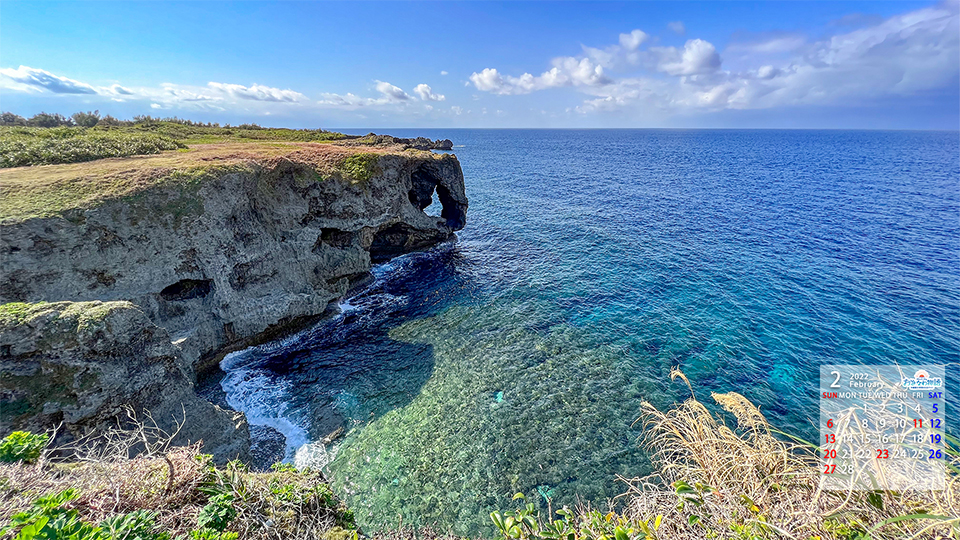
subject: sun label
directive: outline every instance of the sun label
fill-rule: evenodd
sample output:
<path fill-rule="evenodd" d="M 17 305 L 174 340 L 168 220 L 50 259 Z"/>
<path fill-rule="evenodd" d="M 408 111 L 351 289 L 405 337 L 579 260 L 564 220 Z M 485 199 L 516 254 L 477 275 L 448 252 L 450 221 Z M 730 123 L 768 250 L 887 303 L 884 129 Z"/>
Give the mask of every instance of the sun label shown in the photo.
<path fill-rule="evenodd" d="M 822 488 L 829 490 L 943 490 L 945 485 L 946 458 L 945 435 L 947 416 L 945 412 L 946 399 L 945 374 L 943 365 L 823 365 L 820 369 L 820 438 L 818 442 Z"/>

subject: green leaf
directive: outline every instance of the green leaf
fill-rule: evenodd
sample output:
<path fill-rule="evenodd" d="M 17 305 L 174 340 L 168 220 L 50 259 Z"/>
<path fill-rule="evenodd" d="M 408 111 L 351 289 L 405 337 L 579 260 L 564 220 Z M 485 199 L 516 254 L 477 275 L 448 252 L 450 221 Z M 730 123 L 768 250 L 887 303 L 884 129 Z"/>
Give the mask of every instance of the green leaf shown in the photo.
<path fill-rule="evenodd" d="M 913 514 L 893 517 L 885 520 L 871 529 L 869 534 L 872 534 L 881 528 L 887 525 L 903 521 L 914 520 L 927 519 L 941 521 L 955 521 L 959 518 L 953 517 L 920 513 L 921 514 Z"/>

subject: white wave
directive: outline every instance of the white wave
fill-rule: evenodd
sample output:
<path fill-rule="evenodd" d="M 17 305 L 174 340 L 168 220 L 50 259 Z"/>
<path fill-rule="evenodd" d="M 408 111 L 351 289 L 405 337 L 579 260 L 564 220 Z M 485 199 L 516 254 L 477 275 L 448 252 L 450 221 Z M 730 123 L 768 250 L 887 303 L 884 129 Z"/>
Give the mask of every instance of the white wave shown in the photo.
<path fill-rule="evenodd" d="M 303 469 L 308 467 L 314 469 L 324 469 L 331 462 L 335 459 L 339 445 L 332 445 L 328 446 L 320 442 L 313 442 L 301 445 L 296 450 L 293 457 L 293 464 L 299 469 Z"/>
<path fill-rule="evenodd" d="M 293 418 L 285 404 L 289 395 L 287 382 L 275 380 L 263 373 L 255 370 L 238 369 L 227 372 L 221 382 L 221 387 L 226 395 L 226 401 L 231 408 L 243 412 L 249 424 L 269 427 L 279 432 L 284 436 L 286 445 L 285 461 L 292 460 L 297 449 L 310 442 L 307 429 Z"/>

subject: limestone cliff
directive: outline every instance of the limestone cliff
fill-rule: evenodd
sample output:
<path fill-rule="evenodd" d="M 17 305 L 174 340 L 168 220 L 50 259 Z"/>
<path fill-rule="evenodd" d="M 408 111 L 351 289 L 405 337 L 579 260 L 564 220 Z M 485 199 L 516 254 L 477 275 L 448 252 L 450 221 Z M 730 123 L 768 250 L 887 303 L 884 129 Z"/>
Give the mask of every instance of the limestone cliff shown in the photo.
<path fill-rule="evenodd" d="M 184 377 L 192 382 L 195 368 L 225 349 L 256 341 L 295 322 L 319 316 L 369 272 L 372 263 L 443 241 L 464 226 L 467 206 L 461 169 L 455 155 L 441 155 L 393 144 L 359 145 L 354 141 L 349 145 L 295 143 L 273 144 L 258 143 L 206 145 L 164 155 L 104 160 L 84 164 L 18 168 L 0 171 L 5 196 L 0 231 L 2 266 L 0 302 L 129 301 L 167 334 L 183 356 Z M 26 362 L 13 347 L 0 352 L 5 363 Z M 442 208 L 436 217 L 424 212 L 436 194 Z"/>
<path fill-rule="evenodd" d="M 152 323 L 140 309 L 128 302 L 60 302 L 31 304 L 7 304 L 0 308 L 0 398 L 4 423 L 39 433 L 62 424 L 67 437 L 81 436 L 92 430 L 115 428 L 127 418 L 124 407 L 132 407 L 134 411 L 149 411 L 156 426 L 171 434 L 182 424 L 173 442 L 184 445 L 201 440 L 207 452 L 216 454 L 219 460 L 248 457 L 250 440 L 243 414 L 224 410 L 196 396 L 190 378 L 190 368 L 165 331 Z"/>

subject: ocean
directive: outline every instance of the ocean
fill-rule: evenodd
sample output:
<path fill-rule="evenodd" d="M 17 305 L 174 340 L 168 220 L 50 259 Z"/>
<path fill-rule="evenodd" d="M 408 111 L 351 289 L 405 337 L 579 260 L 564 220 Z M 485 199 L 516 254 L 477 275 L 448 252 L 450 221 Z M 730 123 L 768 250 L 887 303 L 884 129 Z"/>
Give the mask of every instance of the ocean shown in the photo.
<path fill-rule="evenodd" d="M 949 364 L 948 385 L 956 387 L 956 365 L 960 357 L 960 139 L 957 132 L 758 130 L 406 130 L 344 130 L 452 139 L 463 168 L 470 204 L 466 226 L 455 241 L 374 267 L 375 282 L 344 302 L 342 314 L 283 340 L 231 354 L 222 363 L 227 401 L 256 424 L 269 426 L 286 435 L 286 459 L 324 469 L 366 532 L 397 525 L 430 525 L 462 535 L 490 534 L 489 511 L 511 509 L 514 492 L 553 508 L 580 501 L 602 508 L 625 488 L 616 475 L 631 478 L 652 473 L 637 420 L 643 400 L 662 408 L 690 397 L 686 383 L 669 380 L 670 367 L 680 366 L 698 399 L 710 403 L 710 392 L 736 391 L 755 402 L 774 426 L 812 441 L 817 437 L 819 365 L 824 364 Z"/>

